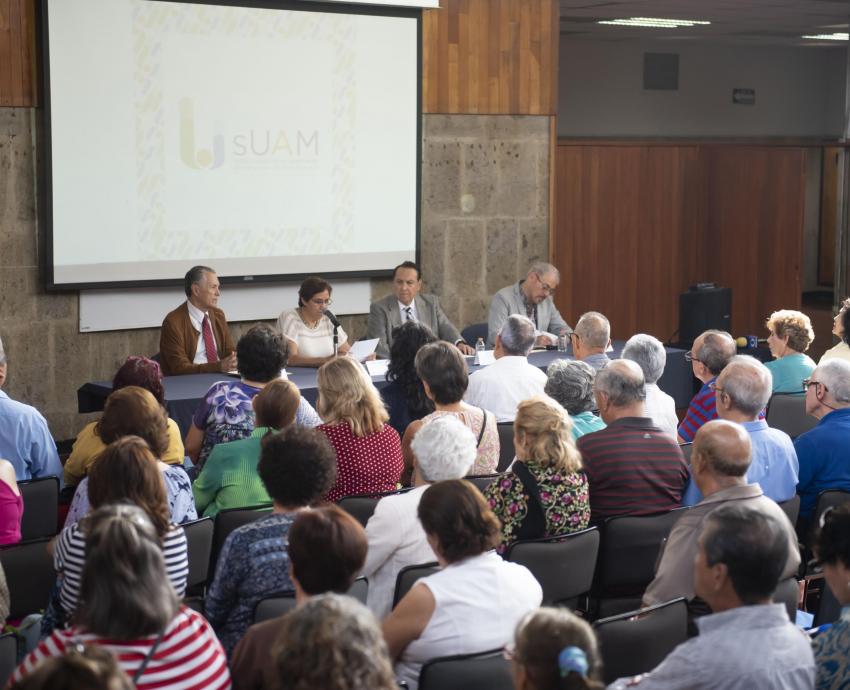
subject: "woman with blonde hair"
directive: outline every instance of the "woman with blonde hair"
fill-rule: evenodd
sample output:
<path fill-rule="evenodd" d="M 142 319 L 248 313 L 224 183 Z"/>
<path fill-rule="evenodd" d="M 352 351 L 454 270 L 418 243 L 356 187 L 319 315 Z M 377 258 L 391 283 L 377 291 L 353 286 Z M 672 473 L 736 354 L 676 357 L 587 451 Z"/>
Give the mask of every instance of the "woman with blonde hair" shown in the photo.
<path fill-rule="evenodd" d="M 336 483 L 325 497 L 332 502 L 348 495 L 386 492 L 396 488 L 403 469 L 401 446 L 398 432 L 387 424 L 388 414 L 378 392 L 360 364 L 347 356 L 329 361 L 318 370 L 317 383 L 317 411 L 325 422 L 317 428 L 327 436 L 336 452 L 338 469 Z"/>
<path fill-rule="evenodd" d="M 793 393 L 804 395 L 803 380 L 808 378 L 816 366 L 814 361 L 805 354 L 815 337 L 809 317 L 801 312 L 793 310 L 782 310 L 772 313 L 765 325 L 771 333 L 767 340 L 771 354 L 775 360 L 765 363 L 773 378 L 773 393 Z"/>
<path fill-rule="evenodd" d="M 590 521 L 589 492 L 587 478 L 582 470 L 581 457 L 573 439 L 570 417 L 554 400 L 541 396 L 523 401 L 518 407 L 514 425 L 514 442 L 517 458 L 508 472 L 488 486 L 484 493 L 491 508 L 502 523 L 500 552 L 504 552 L 509 544 L 516 540 L 555 536 L 585 529 Z"/>

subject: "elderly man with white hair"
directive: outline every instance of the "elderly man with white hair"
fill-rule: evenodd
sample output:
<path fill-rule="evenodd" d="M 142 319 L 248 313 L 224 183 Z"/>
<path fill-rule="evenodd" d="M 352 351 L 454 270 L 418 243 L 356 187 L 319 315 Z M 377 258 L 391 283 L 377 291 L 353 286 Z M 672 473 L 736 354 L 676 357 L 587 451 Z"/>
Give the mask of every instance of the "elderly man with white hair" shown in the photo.
<path fill-rule="evenodd" d="M 419 429 L 411 444 L 414 456 L 413 490 L 385 497 L 379 501 L 366 527 L 369 546 L 363 573 L 369 580 L 367 604 L 379 620 L 390 613 L 397 574 L 403 567 L 436 560 L 416 513 L 423 493 L 431 483 L 451 479 L 459 479 L 469 474 L 476 456 L 476 438 L 469 429 L 455 417 L 444 416 L 431 419 Z"/>
<path fill-rule="evenodd" d="M 488 343 L 494 344 L 497 336 L 508 317 L 513 314 L 525 315 L 530 319 L 538 332 L 546 332 L 557 336 L 562 333 L 569 334 L 572 330 L 561 316 L 553 301 L 552 296 L 560 281 L 560 275 L 557 268 L 547 262 L 539 261 L 531 265 L 527 273 L 526 278 L 499 290 L 492 299 L 488 319 Z M 548 336 L 542 334 L 536 339 L 539 346 L 554 344 Z"/>
<path fill-rule="evenodd" d="M 588 364 L 597 371 L 605 367 L 611 361 L 606 352 L 610 345 L 610 324 L 607 318 L 601 313 L 592 311 L 586 313 L 581 316 L 571 336 L 573 351 L 575 358 Z"/>
<path fill-rule="evenodd" d="M 657 383 L 664 371 L 666 363 L 666 352 L 662 343 L 656 338 L 647 334 L 636 334 L 627 341 L 621 354 L 621 358 L 637 362 L 644 374 L 646 398 L 644 402 L 646 416 L 653 420 L 655 424 L 675 440 L 677 436 L 678 419 L 676 413 L 675 401 L 671 396 L 660 389 Z"/>
<path fill-rule="evenodd" d="M 513 422 L 515 417 L 517 405 L 525 399 L 543 394 L 547 378 L 545 373 L 528 362 L 527 357 L 533 347 L 535 339 L 535 328 L 531 320 L 524 316 L 514 314 L 509 316 L 496 337 L 495 362 L 470 375 L 468 387 L 464 399 L 468 404 L 494 412 L 497 422 Z"/>
<path fill-rule="evenodd" d="M 750 356 L 740 355 L 732 358 L 717 379 L 714 385 L 718 418 L 742 425 L 750 437 L 752 447 L 751 462 L 746 477 L 748 484 L 760 484 L 763 494 L 777 502 L 787 501 L 795 495 L 798 481 L 799 467 L 797 455 L 791 438 L 783 431 L 768 427 L 767 422 L 759 417 L 771 396 L 773 381 L 770 370 L 758 360 Z M 692 479 L 683 499 L 683 505 L 694 505 L 702 499 L 702 495 Z"/>
<path fill-rule="evenodd" d="M 850 463 L 848 459 L 848 440 L 850 436 L 850 362 L 839 359 L 831 359 L 818 365 L 804 384 L 806 391 L 806 413 L 821 420 L 817 426 L 797 438 L 794 443 L 800 468 L 797 492 L 801 497 L 800 517 L 804 519 L 809 518 L 814 510 L 818 494 L 827 489 L 850 491 Z"/>

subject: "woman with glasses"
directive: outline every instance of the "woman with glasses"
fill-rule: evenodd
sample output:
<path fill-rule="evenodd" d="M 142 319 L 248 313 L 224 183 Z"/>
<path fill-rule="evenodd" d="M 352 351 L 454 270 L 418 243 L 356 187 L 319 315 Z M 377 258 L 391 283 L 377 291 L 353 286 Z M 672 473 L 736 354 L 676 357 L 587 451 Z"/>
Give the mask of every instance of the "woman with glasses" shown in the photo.
<path fill-rule="evenodd" d="M 337 330 L 337 352 L 335 353 L 333 340 L 334 326 L 325 313 L 332 303 L 331 296 L 333 288 L 330 283 L 319 277 L 313 276 L 304 280 L 299 289 L 299 304 L 297 308 L 282 312 L 278 320 L 278 329 L 287 338 L 289 345 L 289 362 L 292 366 L 319 367 L 337 354 L 346 354 L 350 348 L 347 335 L 341 326 Z"/>

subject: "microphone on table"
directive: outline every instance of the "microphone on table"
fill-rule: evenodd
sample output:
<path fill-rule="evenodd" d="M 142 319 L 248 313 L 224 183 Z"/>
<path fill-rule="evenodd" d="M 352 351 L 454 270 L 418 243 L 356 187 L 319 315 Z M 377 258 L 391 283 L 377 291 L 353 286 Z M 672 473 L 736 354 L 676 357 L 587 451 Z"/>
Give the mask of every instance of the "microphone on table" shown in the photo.
<path fill-rule="evenodd" d="M 338 356 L 338 331 L 340 324 L 336 316 L 329 310 L 325 310 L 324 315 L 328 317 L 333 326 L 333 348 L 334 356 Z"/>
<path fill-rule="evenodd" d="M 759 344 L 767 344 L 767 339 L 758 337 L 754 335 L 739 336 L 735 340 L 737 346 L 742 348 L 753 349 L 757 348 Z"/>

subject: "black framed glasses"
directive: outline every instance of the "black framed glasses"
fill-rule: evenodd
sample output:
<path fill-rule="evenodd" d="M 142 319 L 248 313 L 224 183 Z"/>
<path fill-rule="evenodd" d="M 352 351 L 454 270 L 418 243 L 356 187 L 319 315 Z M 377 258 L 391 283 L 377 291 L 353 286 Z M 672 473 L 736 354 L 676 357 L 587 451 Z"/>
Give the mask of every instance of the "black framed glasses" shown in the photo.
<path fill-rule="evenodd" d="M 688 350 L 690 351 L 685 352 L 684 357 L 685 361 L 689 363 L 693 361 L 701 362 L 694 354 L 692 350 Z"/>
<path fill-rule="evenodd" d="M 811 378 L 803 379 L 802 386 L 803 390 L 807 391 L 809 387 L 815 385 L 815 386 L 819 385 L 823 386 L 823 391 L 829 391 L 828 387 L 820 381 L 812 380 Z"/>
<path fill-rule="evenodd" d="M 708 384 L 708 388 L 712 391 L 716 393 L 722 394 L 726 394 L 725 389 L 724 389 L 719 386 L 718 386 L 716 382 L 712 382 Z"/>

